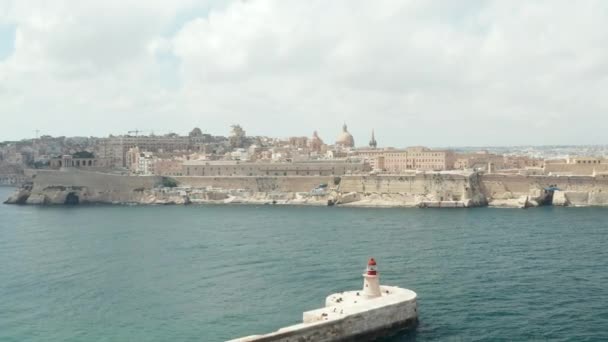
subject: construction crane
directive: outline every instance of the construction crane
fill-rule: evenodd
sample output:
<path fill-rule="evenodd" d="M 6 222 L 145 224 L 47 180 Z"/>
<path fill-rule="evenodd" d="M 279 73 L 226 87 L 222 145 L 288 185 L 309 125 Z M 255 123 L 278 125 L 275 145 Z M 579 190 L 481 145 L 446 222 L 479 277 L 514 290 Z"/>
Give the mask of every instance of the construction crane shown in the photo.
<path fill-rule="evenodd" d="M 141 131 L 137 129 L 135 130 L 128 131 L 128 134 L 135 133 L 136 138 Z"/>

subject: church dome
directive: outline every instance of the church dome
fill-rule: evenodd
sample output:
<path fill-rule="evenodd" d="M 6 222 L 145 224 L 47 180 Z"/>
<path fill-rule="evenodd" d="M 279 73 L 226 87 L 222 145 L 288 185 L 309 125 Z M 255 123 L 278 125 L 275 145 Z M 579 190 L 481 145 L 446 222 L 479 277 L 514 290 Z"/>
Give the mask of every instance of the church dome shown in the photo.
<path fill-rule="evenodd" d="M 189 133 L 190 138 L 191 137 L 198 137 L 203 135 L 203 134 L 200 128 L 196 127 Z"/>
<path fill-rule="evenodd" d="M 344 123 L 342 133 L 339 135 L 336 141 L 336 145 L 340 145 L 346 147 L 354 147 L 354 139 L 352 135 L 348 132 L 346 123 L 345 125 Z"/>
<path fill-rule="evenodd" d="M 317 151 L 321 149 L 322 145 L 324 145 L 324 143 L 322 139 L 318 136 L 318 132 L 314 130 L 312 138 L 310 139 L 308 143 L 310 148 L 313 150 Z"/>

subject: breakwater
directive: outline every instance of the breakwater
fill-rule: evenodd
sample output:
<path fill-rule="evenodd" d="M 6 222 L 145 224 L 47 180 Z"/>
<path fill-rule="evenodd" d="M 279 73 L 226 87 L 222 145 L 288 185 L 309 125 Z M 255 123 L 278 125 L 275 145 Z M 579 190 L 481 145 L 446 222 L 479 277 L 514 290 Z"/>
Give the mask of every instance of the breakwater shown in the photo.
<path fill-rule="evenodd" d="M 202 177 L 173 177 L 174 187 L 166 186 L 166 178 L 155 176 L 127 176 L 71 169 L 63 171 L 43 170 L 35 172 L 32 184 L 22 188 L 8 199 L 7 203 L 26 204 L 124 203 L 149 204 L 229 203 L 334 205 L 376 207 L 470 207 L 487 205 L 501 207 L 528 207 L 550 204 L 568 206 L 608 206 L 608 177 L 583 176 L 538 176 L 445 172 L 414 173 L 403 175 L 350 175 L 338 177 L 330 176 Z M 320 185 L 324 187 L 318 191 L 311 191 Z"/>

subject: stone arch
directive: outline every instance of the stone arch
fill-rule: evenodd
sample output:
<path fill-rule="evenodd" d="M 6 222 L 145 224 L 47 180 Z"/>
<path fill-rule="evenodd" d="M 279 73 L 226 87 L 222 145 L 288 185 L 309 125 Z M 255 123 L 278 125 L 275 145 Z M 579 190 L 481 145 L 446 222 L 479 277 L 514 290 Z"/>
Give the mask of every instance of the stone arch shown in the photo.
<path fill-rule="evenodd" d="M 64 202 L 64 204 L 69 205 L 75 205 L 79 204 L 79 197 L 75 192 L 71 192 L 69 193 L 68 193 Z"/>

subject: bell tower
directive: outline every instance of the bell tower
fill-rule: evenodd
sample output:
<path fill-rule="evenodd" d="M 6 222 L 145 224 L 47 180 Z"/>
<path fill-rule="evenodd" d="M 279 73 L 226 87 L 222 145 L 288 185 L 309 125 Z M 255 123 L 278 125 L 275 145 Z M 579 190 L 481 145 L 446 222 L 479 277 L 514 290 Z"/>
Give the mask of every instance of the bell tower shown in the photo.
<path fill-rule="evenodd" d="M 369 146 L 374 149 L 377 148 L 377 142 L 375 138 L 375 133 L 373 129 L 372 130 L 371 138 L 369 142 Z"/>

